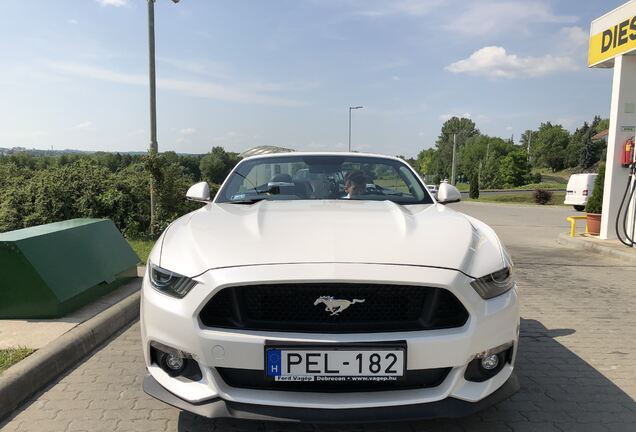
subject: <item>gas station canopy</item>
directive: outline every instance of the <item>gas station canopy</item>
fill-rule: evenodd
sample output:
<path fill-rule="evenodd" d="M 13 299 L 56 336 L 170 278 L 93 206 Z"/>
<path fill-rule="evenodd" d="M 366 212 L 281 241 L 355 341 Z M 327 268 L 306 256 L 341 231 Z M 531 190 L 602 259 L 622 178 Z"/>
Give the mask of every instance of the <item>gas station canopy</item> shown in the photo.
<path fill-rule="evenodd" d="M 588 57 L 588 66 L 593 67 L 608 67 L 610 68 L 614 66 L 614 57 L 621 54 L 630 55 L 636 55 L 636 1 L 630 1 L 612 11 L 593 21 L 591 25 L 590 38 Z"/>

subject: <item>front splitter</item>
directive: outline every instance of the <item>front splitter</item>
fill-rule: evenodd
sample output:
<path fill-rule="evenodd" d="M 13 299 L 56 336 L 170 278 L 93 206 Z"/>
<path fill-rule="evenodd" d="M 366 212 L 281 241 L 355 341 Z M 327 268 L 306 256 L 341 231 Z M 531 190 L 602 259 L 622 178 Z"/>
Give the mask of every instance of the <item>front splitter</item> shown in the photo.
<path fill-rule="evenodd" d="M 477 402 L 469 402 L 450 397 L 440 401 L 426 403 L 396 406 L 367 408 L 339 409 L 304 408 L 248 404 L 229 401 L 218 398 L 199 403 L 192 403 L 184 400 L 170 392 L 162 386 L 148 373 L 145 377 L 143 383 L 143 390 L 151 396 L 177 408 L 202 416 L 212 418 L 233 418 L 250 420 L 319 423 L 359 423 L 419 420 L 441 418 L 455 418 L 468 416 L 483 410 L 508 398 L 518 391 L 520 387 L 518 379 L 513 372 L 509 379 L 497 390 L 485 398 Z"/>

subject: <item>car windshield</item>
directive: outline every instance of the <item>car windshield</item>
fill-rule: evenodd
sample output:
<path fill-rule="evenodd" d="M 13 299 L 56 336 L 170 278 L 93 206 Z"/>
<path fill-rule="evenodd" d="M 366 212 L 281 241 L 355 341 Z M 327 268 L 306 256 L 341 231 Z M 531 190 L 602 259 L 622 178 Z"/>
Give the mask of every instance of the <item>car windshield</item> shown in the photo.
<path fill-rule="evenodd" d="M 388 200 L 401 204 L 429 204 L 434 203 L 429 193 L 410 168 L 404 163 L 398 160 L 388 158 L 350 155 L 286 155 L 280 156 L 249 159 L 239 163 L 217 195 L 215 203 L 252 203 L 262 200 Z"/>

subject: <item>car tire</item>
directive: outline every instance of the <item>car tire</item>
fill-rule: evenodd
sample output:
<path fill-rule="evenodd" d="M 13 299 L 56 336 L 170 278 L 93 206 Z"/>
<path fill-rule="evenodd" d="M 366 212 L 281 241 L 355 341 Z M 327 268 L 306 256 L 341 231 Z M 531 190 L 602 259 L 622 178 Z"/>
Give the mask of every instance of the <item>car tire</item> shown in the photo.
<path fill-rule="evenodd" d="M 581 212 L 585 210 L 585 206 L 581 205 L 575 205 L 573 206 L 575 210 Z"/>

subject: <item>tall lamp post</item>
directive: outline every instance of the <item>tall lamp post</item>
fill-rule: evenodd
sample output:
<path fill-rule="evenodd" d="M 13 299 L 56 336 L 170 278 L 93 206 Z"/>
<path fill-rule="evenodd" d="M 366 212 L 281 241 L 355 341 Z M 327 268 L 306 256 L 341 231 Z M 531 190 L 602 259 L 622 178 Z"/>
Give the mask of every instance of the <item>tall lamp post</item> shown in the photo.
<path fill-rule="evenodd" d="M 351 114 L 352 110 L 361 109 L 364 107 L 362 106 L 355 106 L 351 107 L 350 105 L 349 110 L 349 134 L 348 149 L 350 153 L 351 151 L 351 122 L 352 116 Z"/>
<path fill-rule="evenodd" d="M 451 179 L 451 185 L 455 185 L 456 183 L 455 177 L 456 169 L 456 133 L 453 133 L 453 144 L 452 161 L 452 165 L 451 170 L 452 168 Z"/>
<path fill-rule="evenodd" d="M 149 153 L 154 156 L 158 153 L 156 118 L 156 87 L 155 64 L 155 41 L 154 18 L 154 6 L 155 0 L 147 0 L 148 8 L 148 40 L 149 62 L 149 91 L 150 113 L 150 142 Z M 155 198 L 154 181 L 151 174 L 150 181 L 150 234 L 154 237 L 155 215 Z M 172 0 L 176 4 L 181 0 Z"/>

